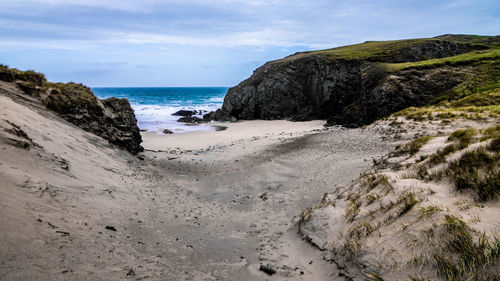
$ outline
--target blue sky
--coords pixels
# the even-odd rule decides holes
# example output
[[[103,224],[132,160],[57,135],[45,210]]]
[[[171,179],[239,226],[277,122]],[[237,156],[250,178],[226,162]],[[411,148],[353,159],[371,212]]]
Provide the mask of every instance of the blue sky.
[[[32,69],[45,73],[50,81],[76,81],[92,86],[232,86],[251,75],[253,70],[267,61],[280,58],[298,51],[326,48],[372,40],[381,40],[428,37],[449,33],[496,35],[500,29],[500,1],[477,0],[419,1],[392,0],[380,1],[350,0],[343,1],[295,0],[71,0],[0,0],[0,63],[22,69]]]

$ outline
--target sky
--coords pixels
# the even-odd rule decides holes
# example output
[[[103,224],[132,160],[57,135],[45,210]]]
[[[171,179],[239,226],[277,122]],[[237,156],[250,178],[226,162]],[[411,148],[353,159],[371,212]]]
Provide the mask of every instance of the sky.
[[[31,69],[44,73],[50,81],[59,82],[75,81],[94,87],[124,87],[197,86],[233,86],[250,76],[255,69],[267,61],[281,58],[299,51],[322,49],[374,40],[386,40],[429,37],[450,33],[463,34],[498,35],[500,30],[500,0],[421,0],[417,1],[395,0],[374,1],[358,0],[175,0],[0,0],[0,63],[24,70]]]

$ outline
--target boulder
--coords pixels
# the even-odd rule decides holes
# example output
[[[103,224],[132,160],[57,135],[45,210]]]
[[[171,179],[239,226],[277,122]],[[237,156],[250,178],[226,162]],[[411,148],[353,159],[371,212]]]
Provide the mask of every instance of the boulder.
[[[190,124],[199,123],[203,123],[204,121],[204,120],[198,117],[194,116],[186,116],[188,117],[183,117],[177,120],[178,122],[187,123],[192,123]]]
[[[198,111],[194,110],[180,110],[172,114],[172,116],[177,116],[190,117],[190,116],[198,114]]]
[[[143,151],[141,144],[142,140],[134,112],[129,103],[126,99],[111,98],[103,100],[98,100],[89,88],[83,85],[69,82],[65,84],[57,84],[55,88],[50,88],[46,97],[42,99],[47,108],[52,110],[68,121],[85,130],[102,137],[110,142],[123,148],[134,154]]]

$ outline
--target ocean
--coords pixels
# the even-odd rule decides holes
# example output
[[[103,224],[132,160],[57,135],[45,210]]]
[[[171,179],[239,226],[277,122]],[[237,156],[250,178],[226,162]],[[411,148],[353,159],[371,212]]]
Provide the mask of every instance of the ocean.
[[[212,127],[204,124],[198,125],[188,125],[177,122],[178,116],[172,116],[172,114],[179,110],[196,110],[213,111],[222,106],[223,100],[228,88],[226,87],[176,87],[148,88],[144,87],[138,88],[105,88],[99,87],[91,89],[99,99],[103,99],[111,97],[124,98],[129,100],[138,120],[138,125],[141,130],[145,130],[157,132],[161,133],[164,129],[168,129],[178,133],[196,130],[212,130]],[[200,114],[195,116],[201,117]]]

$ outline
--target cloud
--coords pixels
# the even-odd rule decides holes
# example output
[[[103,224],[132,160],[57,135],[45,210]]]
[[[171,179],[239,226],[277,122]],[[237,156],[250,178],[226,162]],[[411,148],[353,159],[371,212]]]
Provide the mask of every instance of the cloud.
[[[184,75],[185,80],[189,82],[191,71],[209,64],[213,69],[207,69],[206,77],[232,77],[232,82],[238,74],[242,80],[255,67],[267,60],[282,57],[298,51],[327,48],[371,40],[383,40],[433,36],[445,33],[460,33],[493,34],[498,32],[500,3],[492,0],[449,0],[438,3],[433,0],[409,1],[389,0],[383,1],[359,0],[140,0],[0,0],[0,60],[11,65],[33,65],[35,60],[42,70],[55,68],[55,63],[64,68],[70,60],[75,73],[85,78],[89,73],[76,71],[76,69],[109,68],[126,72],[139,77],[137,72],[151,70],[156,64],[156,72],[167,64],[169,68],[182,68],[189,62],[191,69],[172,73],[172,77]],[[90,62],[100,62],[104,65],[90,65]],[[63,72],[54,70],[54,78]],[[100,77],[92,76],[94,82]],[[121,64],[115,62],[125,62],[129,65]],[[184,81],[179,76],[176,81]]]

